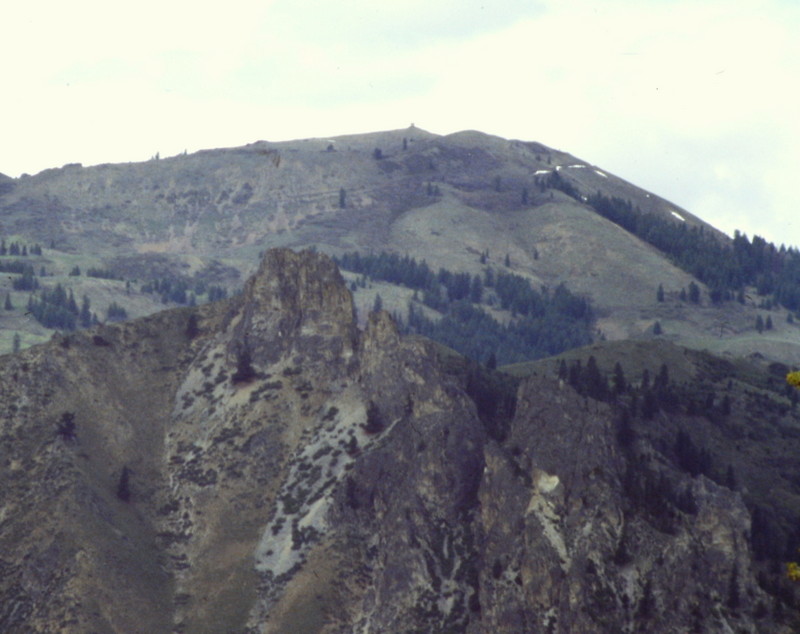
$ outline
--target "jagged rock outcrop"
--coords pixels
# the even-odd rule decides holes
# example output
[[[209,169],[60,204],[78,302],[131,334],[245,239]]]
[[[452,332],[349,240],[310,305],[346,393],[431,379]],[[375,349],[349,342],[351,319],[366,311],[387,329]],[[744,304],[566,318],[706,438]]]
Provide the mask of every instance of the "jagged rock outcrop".
[[[490,573],[481,578],[484,631],[568,632],[688,632],[771,631],[767,623],[754,624],[754,616],[769,601],[755,582],[747,540],[751,519],[739,495],[703,477],[692,478],[675,470],[650,446],[644,443],[622,450],[612,414],[607,405],[578,397],[571,388],[551,380],[533,377],[521,388],[518,408],[506,447],[491,446],[487,452],[487,469],[480,491],[484,570]]]
[[[646,440],[620,444],[613,410],[549,379],[533,376],[521,385],[513,418],[502,418],[513,403],[476,378],[477,370],[446,371],[433,344],[421,338],[401,338],[387,313],[371,314],[364,332],[357,331],[351,297],[331,260],[314,252],[269,251],[242,294],[226,302],[64,336],[1,360],[0,379],[0,631],[18,632],[578,632],[786,631],[759,607],[768,600],[755,582],[747,539],[750,518],[738,495],[702,477],[679,474]]]

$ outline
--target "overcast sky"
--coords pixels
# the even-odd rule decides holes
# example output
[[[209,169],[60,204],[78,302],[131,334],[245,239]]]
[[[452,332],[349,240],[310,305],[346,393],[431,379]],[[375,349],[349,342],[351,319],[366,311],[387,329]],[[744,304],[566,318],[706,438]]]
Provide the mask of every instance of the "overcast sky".
[[[439,134],[471,128],[508,138],[538,141],[573,154],[668,199],[730,233],[736,229],[800,247],[800,222],[794,194],[800,147],[800,3],[795,0],[524,0],[353,0],[349,1],[239,0],[212,3],[178,0],[70,0],[25,0],[3,9],[0,172],[15,176],[69,163],[128,162],[208,148],[240,145],[261,139],[273,141],[418,126]]]

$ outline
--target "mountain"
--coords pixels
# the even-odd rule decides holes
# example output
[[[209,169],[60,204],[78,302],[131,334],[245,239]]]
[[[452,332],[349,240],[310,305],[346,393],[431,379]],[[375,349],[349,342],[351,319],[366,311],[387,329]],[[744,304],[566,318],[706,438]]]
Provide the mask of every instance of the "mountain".
[[[7,632],[792,632],[799,623],[795,589],[781,572],[780,562],[798,541],[785,519],[797,518],[799,420],[778,376],[784,369],[726,360],[663,342],[603,342],[526,370],[524,379],[497,373],[417,336],[402,337],[386,311],[373,312],[360,330],[351,293],[333,261],[322,253],[268,250],[240,294],[226,300],[55,336],[50,342],[3,357],[0,366],[0,471],[0,630]],[[624,379],[602,382],[612,360],[627,366]]]
[[[213,150],[127,165],[69,166],[15,179],[0,178],[0,348],[15,353],[0,356],[0,630],[12,632],[791,632],[800,629],[799,590],[784,572],[800,546],[799,395],[784,378],[799,361],[800,253],[737,234],[731,239],[691,213],[588,162],[537,143],[507,140],[471,131],[442,136],[411,129]]]
[[[73,288],[77,303],[84,294],[102,322],[111,303],[122,306],[129,317],[143,316],[179,302],[204,301],[210,285],[234,292],[257,267],[260,253],[271,247],[314,248],[338,257],[350,252],[404,254],[431,267],[474,277],[504,271],[525,278],[534,289],[564,285],[573,293],[591,300],[595,315],[593,339],[650,338],[657,322],[666,339],[695,348],[740,356],[757,353],[784,362],[800,363],[800,336],[787,311],[800,308],[787,299],[785,280],[760,286],[760,276],[779,270],[770,261],[782,254],[749,253],[761,244],[745,244],[751,266],[717,280],[718,265],[742,260],[731,250],[738,244],[694,215],[587,162],[537,143],[507,140],[471,131],[442,136],[414,128],[333,138],[273,143],[261,141],[239,148],[210,150],[140,163],[83,167],[73,164],[13,180],[0,190],[0,234],[6,241],[41,245],[42,253],[27,260],[44,286]],[[13,332],[21,333],[23,347],[49,338],[53,327],[36,321],[27,306],[29,292],[13,289],[11,276],[3,278],[0,292],[9,293],[14,310],[0,314],[0,344],[11,350]],[[406,321],[412,293],[408,288],[371,278],[367,286],[352,285],[362,324],[378,293],[386,309]],[[511,311],[483,305],[501,325],[513,318]],[[697,302],[680,300],[694,283],[698,288]],[[687,262],[685,253],[707,254],[706,262]],[[756,329],[758,318],[770,318],[772,329]],[[741,301],[717,301],[718,297],[739,292]],[[101,278],[86,276],[89,269],[108,274]],[[784,288],[780,301],[769,299]],[[660,285],[664,301],[656,299]]]

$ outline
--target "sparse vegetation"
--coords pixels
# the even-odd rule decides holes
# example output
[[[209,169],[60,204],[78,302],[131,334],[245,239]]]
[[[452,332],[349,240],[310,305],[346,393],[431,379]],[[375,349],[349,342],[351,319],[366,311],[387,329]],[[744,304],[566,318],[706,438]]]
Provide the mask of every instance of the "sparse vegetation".
[[[563,284],[554,289],[534,290],[526,278],[502,271],[496,274],[488,268],[485,279],[465,273],[455,273],[442,268],[436,275],[425,262],[419,263],[413,258],[383,252],[377,255],[345,254],[336,260],[341,268],[366,275],[373,279],[405,285],[423,293],[422,304],[441,313],[441,318],[432,320],[410,303],[407,321],[401,324],[404,331],[422,334],[447,345],[473,359],[483,361],[493,354],[500,365],[542,357],[590,342],[593,313],[588,301],[571,294]],[[514,319],[504,326],[478,306],[487,300],[512,313]],[[374,310],[380,296],[376,295]]]

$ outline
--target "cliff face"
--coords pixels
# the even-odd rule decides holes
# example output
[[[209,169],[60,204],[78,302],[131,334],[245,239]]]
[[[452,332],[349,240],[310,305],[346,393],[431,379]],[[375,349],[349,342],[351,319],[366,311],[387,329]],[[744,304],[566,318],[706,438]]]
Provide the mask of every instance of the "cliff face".
[[[755,582],[747,539],[750,518],[738,495],[705,479],[679,473],[645,440],[620,443],[614,412],[556,382],[533,376],[520,386],[513,418],[498,426],[492,394],[478,394],[473,378],[444,369],[429,341],[400,338],[387,313],[373,314],[363,332],[356,329],[351,297],[332,262],[320,254],[270,250],[241,295],[225,302],[71,335],[2,359],[0,443],[0,629],[4,631],[131,632],[469,632],[782,631],[760,606],[767,599]]]

